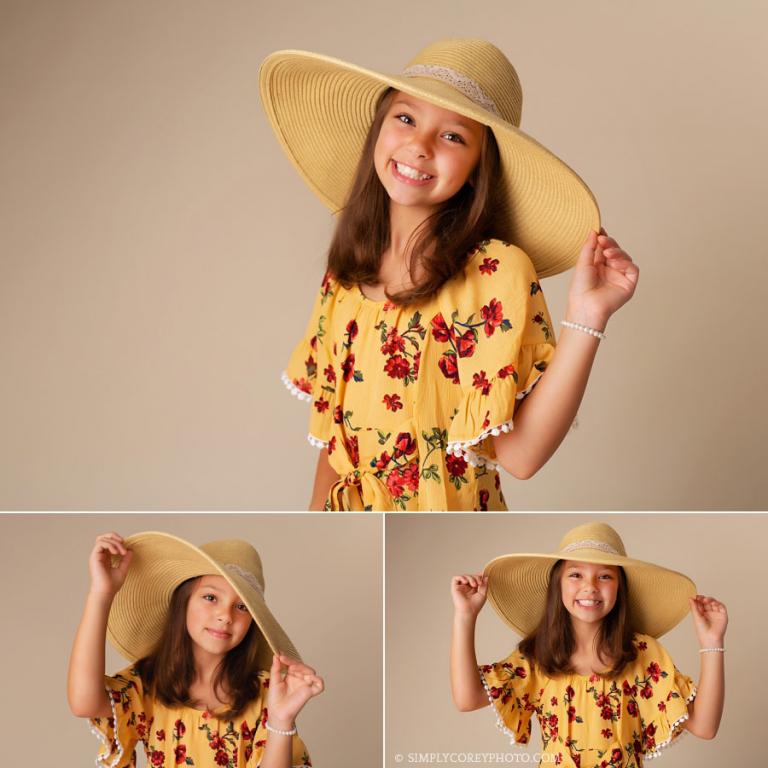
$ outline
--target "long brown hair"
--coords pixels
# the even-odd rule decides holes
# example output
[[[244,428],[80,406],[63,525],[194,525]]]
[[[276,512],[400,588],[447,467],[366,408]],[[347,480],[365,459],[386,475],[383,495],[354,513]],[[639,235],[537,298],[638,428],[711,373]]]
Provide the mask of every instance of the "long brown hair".
[[[195,667],[192,642],[186,627],[186,615],[188,602],[198,579],[193,578],[185,581],[176,588],[172,595],[163,632],[152,653],[137,662],[136,667],[146,690],[166,705],[194,706],[194,702],[190,700],[189,690],[195,678]],[[241,714],[248,704],[259,695],[260,683],[258,676],[257,655],[259,635],[257,624],[253,620],[242,642],[226,654],[216,671],[213,681],[214,690],[222,690],[227,696],[231,705],[226,711],[220,714],[220,718],[233,718]]]
[[[549,676],[575,672],[570,661],[576,647],[570,615],[563,603],[561,589],[561,574],[566,561],[558,560],[550,571],[549,581],[544,614],[537,628],[519,643],[519,650],[533,661]],[[600,624],[596,637],[596,649],[599,659],[610,659],[614,665],[602,676],[611,677],[619,674],[626,664],[637,658],[637,651],[632,642],[634,633],[629,607],[627,581],[623,568],[618,567],[619,575],[616,602],[612,609]]]
[[[406,252],[411,247],[410,272],[411,288],[388,296],[389,300],[402,306],[418,303],[433,296],[446,281],[460,272],[465,265],[470,252],[480,241],[494,237],[509,241],[510,234],[497,202],[500,198],[497,188],[500,166],[498,146],[491,130],[486,127],[479,159],[470,177],[461,189],[418,227],[406,243]],[[391,88],[382,94],[366,139],[346,203],[339,214],[328,254],[328,270],[346,289],[358,284],[378,284],[382,253],[390,246],[389,196],[378,178],[374,164],[374,150],[384,118],[397,91]]]

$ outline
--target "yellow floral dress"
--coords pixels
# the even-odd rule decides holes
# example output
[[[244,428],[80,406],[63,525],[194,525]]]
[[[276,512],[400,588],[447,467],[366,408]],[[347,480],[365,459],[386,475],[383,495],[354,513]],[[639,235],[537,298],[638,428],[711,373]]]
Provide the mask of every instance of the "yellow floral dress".
[[[100,768],[120,768],[136,766],[136,745],[143,742],[148,766],[169,768],[186,765],[201,768],[256,768],[260,764],[269,733],[265,726],[267,720],[266,693],[269,683],[269,672],[259,672],[260,694],[236,720],[221,720],[215,712],[202,711],[183,706],[167,706],[145,694],[141,679],[135,669],[130,667],[112,677],[104,677],[112,708],[112,717],[90,719],[91,730],[102,741],[96,764]],[[293,735],[292,766],[302,768],[312,765],[306,748],[298,735]]]
[[[641,768],[645,761],[659,756],[662,750],[683,732],[688,715],[687,704],[695,698],[696,690],[692,680],[678,671],[661,643],[649,635],[635,634],[633,641],[638,652],[638,658],[613,679],[572,674],[549,678],[518,650],[501,662],[479,668],[484,687],[495,710],[497,727],[515,743],[528,744],[531,733],[531,717],[535,713],[541,728],[543,763],[570,768]]]
[[[511,430],[516,406],[534,386],[554,354],[555,337],[543,294],[531,261],[521,249],[496,239],[480,243],[469,255],[464,270],[446,283],[433,299],[411,308],[366,298],[358,286],[346,289],[327,273],[317,296],[305,335],[294,350],[282,379],[292,394],[311,403],[309,442],[328,452],[329,462],[341,479],[330,489],[326,510],[506,510],[501,489],[492,437]]]

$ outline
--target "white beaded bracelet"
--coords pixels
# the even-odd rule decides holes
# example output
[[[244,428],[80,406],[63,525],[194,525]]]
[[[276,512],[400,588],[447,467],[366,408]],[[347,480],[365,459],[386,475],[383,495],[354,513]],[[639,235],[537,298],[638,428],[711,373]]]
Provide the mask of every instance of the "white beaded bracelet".
[[[279,735],[290,736],[297,734],[297,729],[295,725],[291,730],[283,730],[272,727],[267,720],[265,725],[266,729],[270,732],[275,733]]]
[[[712,652],[719,652],[723,653],[725,652],[725,648],[719,647],[721,648],[705,648],[699,649],[699,653]]]
[[[561,320],[561,325],[573,329],[578,330],[603,340],[607,338],[605,333],[601,331],[579,323],[565,320]]]

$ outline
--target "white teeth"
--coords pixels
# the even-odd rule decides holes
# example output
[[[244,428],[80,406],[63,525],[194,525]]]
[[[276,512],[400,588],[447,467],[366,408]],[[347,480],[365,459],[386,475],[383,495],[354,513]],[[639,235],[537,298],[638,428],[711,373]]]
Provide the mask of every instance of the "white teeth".
[[[409,178],[416,180],[425,180],[433,177],[429,175],[420,173],[414,169],[396,162],[395,164],[397,169],[399,173]]]
[[[600,601],[592,600],[577,600],[576,602],[579,604],[586,606],[593,606],[597,605],[601,602]]]

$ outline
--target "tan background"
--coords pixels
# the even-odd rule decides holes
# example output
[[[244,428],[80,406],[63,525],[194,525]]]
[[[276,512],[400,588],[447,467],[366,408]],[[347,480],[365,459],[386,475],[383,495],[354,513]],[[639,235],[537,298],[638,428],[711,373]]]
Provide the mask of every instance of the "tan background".
[[[96,535],[110,529],[126,535],[144,530],[163,530],[198,544],[221,538],[244,538],[255,545],[263,561],[268,604],[306,662],[315,667],[326,680],[326,692],[308,703],[299,716],[298,726],[315,765],[347,767],[381,764],[382,716],[382,521],[379,516],[291,515],[109,515],[7,516],[0,517],[0,578],[5,596],[3,631],[0,635],[0,656],[4,661],[0,720],[9,737],[2,742],[2,764],[46,768],[54,764],[69,766],[92,765],[98,746],[86,723],[70,714],[66,699],[66,676],[69,653],[89,585],[87,560]],[[126,665],[125,661],[110,646],[105,668],[112,673]],[[140,748],[140,765],[146,765]],[[339,724],[344,723],[342,739]]]
[[[586,521],[599,520],[613,525],[622,537],[629,556],[681,571],[693,579],[699,593],[716,597],[726,604],[730,618],[726,638],[726,703],[721,727],[715,741],[703,741],[687,733],[663,751],[662,764],[682,768],[757,764],[764,719],[763,690],[753,682],[764,677],[761,663],[768,624],[763,606],[766,585],[764,544],[768,530],[767,515],[579,515],[451,515],[431,516],[387,515],[386,525],[386,717],[385,767],[397,765],[395,755],[419,752],[537,753],[541,747],[540,731],[536,722],[530,746],[509,746],[509,740],[496,727],[494,714],[487,708],[464,714],[455,709],[451,700],[448,665],[453,608],[450,592],[451,577],[463,573],[478,573],[494,557],[513,552],[545,552],[555,550],[564,532]],[[487,602],[477,620],[476,650],[479,663],[491,663],[506,657],[520,640],[499,618]],[[660,639],[681,671],[699,681],[699,647],[690,615]]]
[[[278,377],[304,327],[323,268],[331,217],[302,183],[280,151],[261,110],[256,79],[262,57],[279,47],[314,50],[394,72],[425,44],[455,34],[486,37],[504,49],[518,70],[525,90],[522,128],[564,158],[594,189],[606,227],[643,267],[637,298],[611,321],[580,416],[580,425],[540,474],[527,483],[504,478],[507,502],[517,509],[765,509],[764,438],[766,431],[765,286],[768,275],[765,239],[768,7],[763,2],[566,0],[358,2],[155,0],[0,0],[0,450],[0,507],[24,509],[298,509],[307,505],[317,453],[305,442],[307,406],[289,397]],[[562,319],[568,277],[544,281],[554,320]]]

